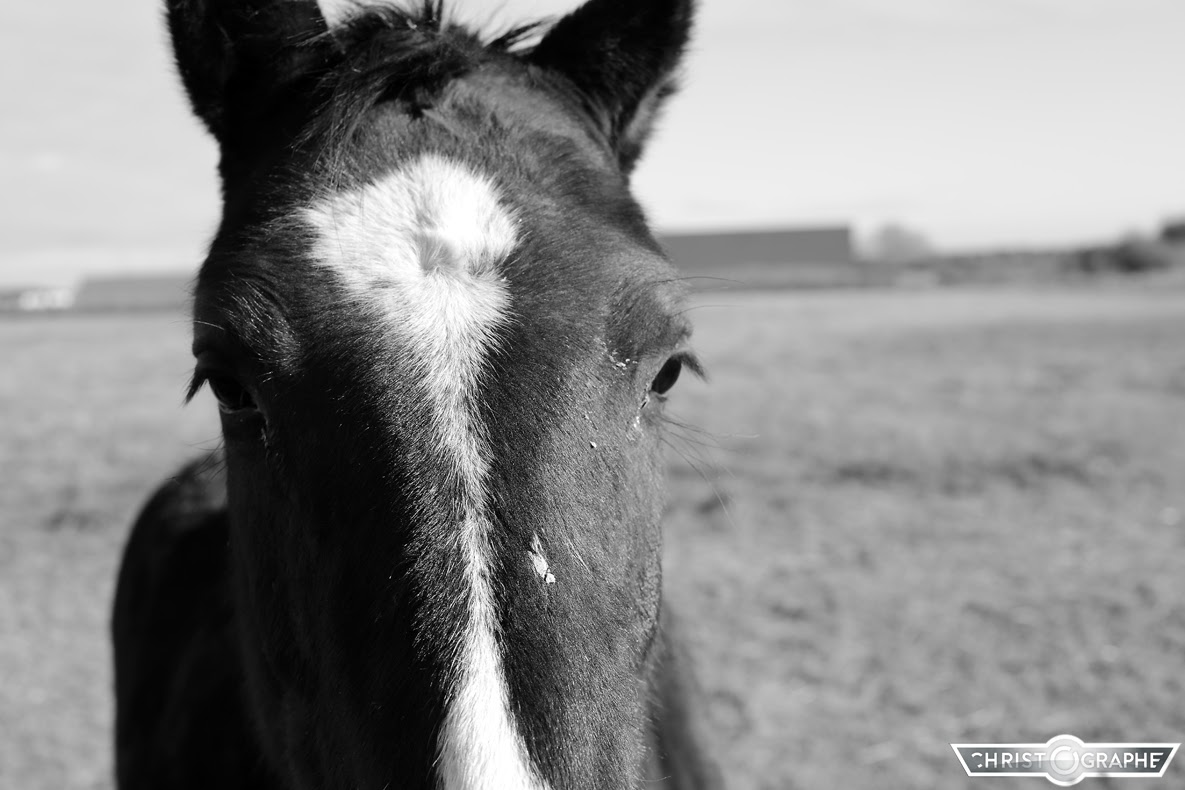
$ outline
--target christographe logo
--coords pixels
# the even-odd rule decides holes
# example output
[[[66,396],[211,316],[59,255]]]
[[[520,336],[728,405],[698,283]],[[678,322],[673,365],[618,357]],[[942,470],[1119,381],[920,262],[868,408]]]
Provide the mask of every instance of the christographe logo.
[[[1104,777],[1158,777],[1163,776],[1180,743],[1120,743],[1088,744],[1071,735],[1059,735],[1043,744],[951,744],[968,776],[1025,776],[1044,777],[1056,785],[1071,787],[1085,778]]]

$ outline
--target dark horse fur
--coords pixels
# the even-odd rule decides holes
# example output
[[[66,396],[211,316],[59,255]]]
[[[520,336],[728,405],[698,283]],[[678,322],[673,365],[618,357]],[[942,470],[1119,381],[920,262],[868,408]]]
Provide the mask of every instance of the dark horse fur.
[[[490,40],[442,19],[438,3],[412,10],[364,9],[331,30],[313,0],[167,0],[168,19],[180,72],[196,113],[219,142],[225,213],[195,288],[194,391],[208,383],[220,403],[224,450],[185,469],[156,491],[134,526],[120,573],[114,615],[117,774],[120,788],[430,788],[447,790],[440,737],[466,667],[458,643],[476,628],[457,538],[466,492],[431,434],[423,369],[410,364],[398,336],[381,330],[368,294],[351,294],[312,260],[315,234],[296,218],[307,206],[373,182],[429,154],[462,164],[492,183],[515,224],[515,247],[495,264],[511,308],[493,327],[473,392],[464,399],[488,446],[489,472],[480,504],[489,526],[484,560],[506,708],[534,786],[560,788],[719,787],[719,777],[705,751],[693,688],[661,599],[660,554],[662,402],[682,367],[693,367],[680,286],[630,193],[628,180],[688,39],[691,0],[592,0],[548,29],[524,27]]]

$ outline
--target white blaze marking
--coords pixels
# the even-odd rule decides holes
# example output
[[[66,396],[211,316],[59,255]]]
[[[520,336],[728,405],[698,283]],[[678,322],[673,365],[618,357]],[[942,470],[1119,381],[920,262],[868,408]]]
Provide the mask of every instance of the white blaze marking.
[[[319,8],[329,27],[333,28],[339,25],[351,16],[357,14],[364,5],[356,0],[316,0]]]
[[[484,429],[472,412],[480,363],[493,342],[494,332],[506,319],[510,296],[496,266],[512,252],[515,242],[514,222],[489,181],[456,163],[432,154],[359,190],[337,194],[306,211],[306,218],[315,230],[314,260],[334,273],[363,307],[410,349],[416,375],[431,402],[437,446],[452,462],[462,488],[464,514],[455,537],[466,581],[470,622],[457,653],[454,679],[438,744],[438,773],[442,790],[484,790],[494,788],[545,790],[548,785],[533,770],[524,743],[511,718],[504,669],[498,648],[495,604],[489,576],[489,533],[493,527],[485,507],[489,460]]]

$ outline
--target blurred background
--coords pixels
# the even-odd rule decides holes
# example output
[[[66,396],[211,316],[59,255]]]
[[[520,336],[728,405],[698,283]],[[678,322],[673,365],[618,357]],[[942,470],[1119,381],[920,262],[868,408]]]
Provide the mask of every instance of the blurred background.
[[[734,788],[970,788],[949,742],[1043,741],[1064,731],[1088,741],[1181,741],[1185,735],[1185,242],[1185,108],[1176,93],[1185,70],[1185,5],[1175,0],[705,0],[684,78],[634,181],[669,253],[695,284],[696,343],[712,382],[682,385],[670,406],[688,426],[675,441],[666,566],[667,592],[686,617],[722,762]],[[186,293],[219,215],[215,148],[185,105],[156,0],[66,1],[0,7],[0,631],[0,788],[107,788],[111,786],[109,613],[116,563],[132,517],[150,489],[180,463],[220,441],[212,402],[179,405],[190,370]],[[457,16],[500,24],[570,11],[576,0],[455,0]]]

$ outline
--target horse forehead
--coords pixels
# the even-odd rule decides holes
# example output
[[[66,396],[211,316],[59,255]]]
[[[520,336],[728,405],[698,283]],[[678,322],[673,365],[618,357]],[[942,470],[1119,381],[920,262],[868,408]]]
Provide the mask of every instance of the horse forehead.
[[[499,264],[512,252],[517,242],[516,219],[492,181],[461,162],[434,154],[427,154],[364,185],[321,198],[303,211],[304,218],[314,229],[313,262],[333,271],[349,285],[367,289],[416,285],[435,278],[451,279],[457,285],[496,281]]]
[[[313,230],[309,259],[316,268],[329,271],[346,290],[349,300],[338,306],[357,312],[364,321],[378,321],[420,351],[419,360],[428,365],[489,355],[505,325],[527,321],[551,327],[560,321],[565,332],[586,331],[590,342],[626,347],[663,344],[684,292],[665,258],[635,242],[623,231],[579,222],[544,227],[537,216],[526,234],[527,211],[511,203],[492,179],[463,160],[427,152],[370,181],[319,198],[300,210],[305,225]],[[557,278],[578,283],[582,299],[564,298],[565,288],[550,292]],[[580,244],[565,244],[568,238],[579,238]]]

